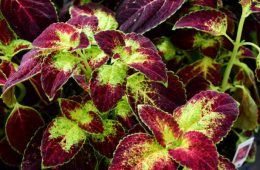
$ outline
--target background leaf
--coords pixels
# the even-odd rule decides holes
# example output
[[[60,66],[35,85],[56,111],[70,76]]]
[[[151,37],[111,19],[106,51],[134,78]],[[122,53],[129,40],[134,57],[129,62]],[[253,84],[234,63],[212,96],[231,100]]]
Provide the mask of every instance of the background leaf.
[[[39,0],[35,1],[29,0],[1,0],[1,11],[4,16],[14,31],[22,38],[31,41],[39,35],[46,27],[52,23],[57,21],[57,16],[55,8],[50,0]]]
[[[176,22],[174,27],[173,29],[187,28],[191,28],[208,33],[212,35],[218,36],[226,34],[227,27],[228,23],[227,22],[227,18],[225,14],[221,12],[214,10],[201,10],[203,11],[199,11],[193,12],[181,18]]]
[[[41,116],[36,110],[32,108],[19,105],[16,105],[13,110],[11,114],[10,114],[6,123],[6,135],[9,142],[12,147],[21,153],[23,153],[25,149],[27,144],[38,128],[44,125],[44,122]]]
[[[140,1],[124,0],[120,5],[118,9],[117,10],[116,17],[117,19],[120,24],[120,30],[121,30],[125,32],[132,32],[143,33],[153,28],[158,25],[164,21],[176,12],[182,5],[185,1],[183,0],[177,0],[173,1],[169,0],[146,0]]]

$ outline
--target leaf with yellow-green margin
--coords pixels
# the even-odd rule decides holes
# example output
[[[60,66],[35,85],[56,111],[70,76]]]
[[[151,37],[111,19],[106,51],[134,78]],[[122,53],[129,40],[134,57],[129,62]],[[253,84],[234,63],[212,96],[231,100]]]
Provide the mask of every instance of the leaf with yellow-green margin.
[[[232,97],[227,94],[214,91],[203,91],[193,96],[185,105],[179,107],[174,111],[173,116],[177,122],[181,130],[185,132],[194,131],[201,132],[212,140],[216,143],[220,141],[229,131],[234,122],[237,118],[239,113],[238,105],[236,101]]]
[[[45,168],[48,167],[52,167],[64,164],[65,163],[70,161],[81,149],[84,143],[86,138],[86,134],[85,133],[82,129],[78,127],[77,123],[74,122],[64,117],[57,117],[49,124],[47,128],[44,132],[42,141],[41,146],[42,163]]]

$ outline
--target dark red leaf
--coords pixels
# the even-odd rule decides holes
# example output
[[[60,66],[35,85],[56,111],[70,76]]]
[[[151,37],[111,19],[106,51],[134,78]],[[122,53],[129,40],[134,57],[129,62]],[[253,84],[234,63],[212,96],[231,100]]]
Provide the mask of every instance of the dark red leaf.
[[[21,153],[23,153],[25,149],[27,144],[38,128],[44,125],[44,122],[40,114],[35,109],[28,107],[17,105],[16,105],[13,110],[8,119],[6,123],[6,135],[9,142],[12,147]]]
[[[1,139],[0,144],[0,158],[2,161],[8,165],[15,166],[19,166],[22,160],[22,155],[18,154],[17,152],[12,149],[8,142],[6,138],[2,138],[4,139]]]
[[[186,84],[195,77],[200,76],[201,76],[205,79],[210,81],[213,85],[218,85],[220,84],[222,79],[221,74],[221,65],[212,59],[208,57],[204,57],[204,58],[193,63],[189,65],[184,66],[182,69],[178,70],[177,74],[183,82],[185,84]]]
[[[23,161],[22,159],[21,169],[24,170],[32,170],[41,169],[41,166],[42,160],[40,148],[43,134],[44,130],[44,128],[40,128],[34,135],[31,139],[29,143],[28,143],[26,148],[24,152]]]
[[[11,62],[5,61],[3,60],[0,65],[0,85],[4,85],[9,77],[10,77],[15,73],[15,69],[13,63]]]
[[[42,101],[46,104],[48,104],[49,100],[42,87],[41,82],[41,76],[42,75],[38,74],[33,77],[29,79],[29,80],[34,88],[39,97],[40,97],[41,101]],[[54,97],[58,97],[60,93],[56,93],[58,94]]]
[[[210,84],[210,82],[206,80],[206,79],[201,76],[196,76],[198,77],[195,77],[189,81],[186,85],[187,97],[189,99],[195,95],[196,94],[200,92],[205,90],[209,90]]]
[[[138,1],[126,0],[121,3],[121,4],[117,10],[117,12],[116,16],[119,23],[121,24],[120,29],[121,30],[125,32],[134,32],[143,33],[149,30],[163,22],[177,11],[182,5],[185,1],[183,0],[177,0],[173,1],[169,0],[152,0]]]
[[[95,153],[92,147],[87,143],[86,143],[79,152],[70,162],[63,165],[59,166],[55,168],[52,169],[57,170],[95,170],[96,168],[96,164],[98,163],[96,157],[95,158]]]
[[[95,35],[95,39],[100,48],[106,53],[111,56],[116,53],[114,51],[116,47],[124,47],[125,45],[125,40],[124,42],[125,35],[121,32],[113,30],[109,30],[111,31],[102,31],[96,34]]]
[[[180,30],[176,29],[178,30],[174,30],[172,36],[171,35],[171,40],[175,46],[181,49],[186,50],[192,50],[194,47],[195,40],[195,36],[197,33],[197,31],[196,30],[188,29],[178,29]]]
[[[183,142],[179,146],[175,147],[177,148],[169,149],[169,153],[173,159],[180,163],[180,164],[192,169],[207,170],[217,170],[218,168],[218,154],[215,146],[213,142],[204,135],[198,132],[187,132],[182,138]]]
[[[190,4],[195,5],[203,6],[215,8],[217,7],[217,0],[191,0],[190,3]]]
[[[228,23],[227,22],[227,18],[225,14],[219,11],[213,10],[201,10],[203,11],[199,11],[193,12],[179,19],[175,24],[174,29],[187,28],[192,28],[211,34],[217,36],[226,34],[227,27]]]
[[[81,16],[74,17],[67,21],[67,23],[75,26],[80,29],[83,29],[87,27],[91,29],[94,33],[95,32],[97,31],[98,23],[98,19],[94,16],[89,17],[87,16],[83,16],[79,15]]]
[[[14,33],[12,31],[9,27],[8,24],[5,19],[1,19],[0,22],[0,33],[1,31],[0,38],[0,42],[5,45],[11,44],[10,43],[15,37]]]
[[[46,27],[52,23],[57,21],[57,16],[55,8],[53,4],[50,0],[39,0],[35,1],[27,0],[2,0],[1,3],[1,11],[12,28],[21,38],[29,40],[32,40],[38,36]]]
[[[15,85],[28,79],[39,73],[41,71],[42,57],[42,52],[38,50],[32,50],[24,55],[20,65],[18,71],[16,72],[10,77],[9,78],[5,84],[5,85],[3,89],[4,93],[9,89]]]

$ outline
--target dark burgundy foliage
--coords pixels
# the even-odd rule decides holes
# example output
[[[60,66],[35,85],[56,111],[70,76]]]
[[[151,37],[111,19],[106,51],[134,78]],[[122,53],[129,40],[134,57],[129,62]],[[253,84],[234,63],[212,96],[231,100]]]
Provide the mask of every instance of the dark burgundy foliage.
[[[2,138],[4,139],[1,139],[0,144],[0,157],[2,161],[8,165],[12,165],[19,166],[21,162],[22,158],[22,155],[13,150],[9,144],[6,138]]]
[[[119,84],[115,86],[108,84],[103,84],[105,85],[100,84],[100,83],[97,78],[97,72],[94,72],[92,78],[90,82],[90,86],[91,96],[96,107],[102,112],[104,112],[108,111],[113,108],[122,97],[124,95],[125,89],[125,85],[123,84]]]
[[[39,0],[35,1],[27,0],[2,0],[1,3],[1,11],[2,13],[5,17],[12,28],[21,38],[32,41],[33,40],[49,25],[54,22],[57,22],[57,14],[55,8],[50,0]]]
[[[119,29],[125,32],[132,32],[143,33],[147,31],[156,26],[164,21],[172,15],[181,7],[184,2],[184,0],[178,0],[174,1],[168,0],[150,0],[138,1],[126,0],[122,2],[117,10],[117,14],[116,18],[121,25]]]
[[[37,111],[32,108],[20,106],[15,106],[11,114],[10,114],[6,123],[6,133],[7,139],[12,147],[20,153],[23,153],[26,147],[26,146],[30,139],[38,128],[44,125],[44,122],[41,116]]]
[[[5,19],[1,19],[0,22],[0,29],[1,31],[0,40],[2,44],[6,45],[10,44],[10,43],[14,38],[15,35],[14,34],[10,28],[9,28],[8,24]]]

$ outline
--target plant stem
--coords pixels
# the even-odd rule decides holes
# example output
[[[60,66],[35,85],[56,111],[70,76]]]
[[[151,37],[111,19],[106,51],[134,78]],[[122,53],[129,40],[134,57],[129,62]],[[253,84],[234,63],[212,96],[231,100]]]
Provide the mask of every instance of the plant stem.
[[[230,59],[228,63],[227,67],[225,71],[224,76],[221,87],[221,91],[223,91],[224,92],[227,88],[228,84],[228,80],[230,76],[231,71],[234,64],[234,62],[236,58],[239,48],[241,44],[241,39],[244,23],[247,16],[247,12],[243,7],[242,12],[242,14],[240,19],[238,28],[236,38],[234,45],[233,51]]]
[[[260,47],[257,45],[251,42],[244,42],[240,45],[251,46],[258,50],[259,54],[260,52]]]
[[[233,44],[234,44],[234,42],[231,37],[230,37],[226,34],[223,35]]]

